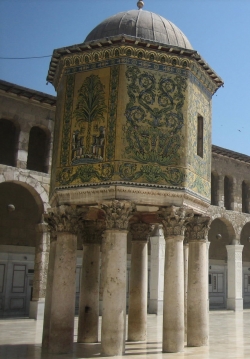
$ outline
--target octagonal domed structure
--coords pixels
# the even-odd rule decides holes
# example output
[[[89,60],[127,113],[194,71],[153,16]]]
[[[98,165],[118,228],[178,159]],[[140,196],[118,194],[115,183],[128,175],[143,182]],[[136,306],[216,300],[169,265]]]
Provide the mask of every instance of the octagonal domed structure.
[[[88,35],[84,41],[87,42],[120,35],[128,35],[133,37],[156,42],[159,43],[192,50],[192,46],[187,38],[184,34],[178,27],[168,20],[159,15],[155,14],[155,13],[143,10],[129,10],[131,11],[121,12],[108,18],[95,27]]]

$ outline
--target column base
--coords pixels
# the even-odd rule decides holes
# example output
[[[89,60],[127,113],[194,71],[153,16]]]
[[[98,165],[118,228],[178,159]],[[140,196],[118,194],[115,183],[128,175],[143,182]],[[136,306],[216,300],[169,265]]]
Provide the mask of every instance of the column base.
[[[163,300],[151,299],[149,299],[149,303],[148,312],[150,314],[162,315],[163,313]]]
[[[241,311],[243,310],[243,299],[227,298],[227,308],[228,310]]]
[[[34,301],[30,301],[29,316],[30,319],[41,320],[45,319],[44,318],[44,315],[45,299],[39,299],[41,300]]]

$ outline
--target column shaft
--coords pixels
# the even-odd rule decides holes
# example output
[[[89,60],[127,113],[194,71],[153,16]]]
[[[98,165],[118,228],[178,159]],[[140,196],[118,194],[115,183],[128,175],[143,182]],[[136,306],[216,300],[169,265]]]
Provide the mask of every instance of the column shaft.
[[[148,269],[148,246],[147,241],[141,241],[132,240],[131,260],[129,301],[128,324],[128,341],[145,341],[147,336],[147,291]]]
[[[163,314],[163,303],[164,281],[164,272],[165,250],[165,241],[162,229],[160,228],[155,235],[150,237],[151,247],[150,275],[150,288],[149,311],[150,314]]]
[[[53,286],[54,270],[55,261],[56,247],[56,240],[52,240],[50,244],[49,262],[48,269],[47,279],[46,292],[45,304],[44,315],[43,331],[42,342],[42,346],[44,349],[48,349],[49,344],[50,326],[51,312],[52,290]]]
[[[228,265],[228,289],[227,308],[232,310],[239,311],[243,310],[242,285],[242,257],[243,245],[230,245],[226,246],[227,250],[228,258],[227,267]]]
[[[48,231],[47,224],[42,223],[37,225],[37,238],[35,252],[34,270],[33,287],[32,301],[30,302],[29,317],[36,320],[43,319],[44,315],[45,295],[46,291],[46,287],[48,266],[50,245],[50,236]]]
[[[171,235],[166,237],[165,260],[164,292],[163,324],[163,352],[178,352],[183,351],[184,347],[184,291],[183,268],[183,243],[184,235]]]
[[[77,239],[76,235],[66,232],[57,232],[57,240],[53,282],[51,312],[49,347],[49,352],[57,354],[62,354],[71,352],[73,348],[75,301],[75,279],[76,263],[77,243]]]
[[[103,356],[108,356],[123,355],[125,348],[125,336],[126,314],[126,281],[127,259],[127,230],[122,230],[111,229],[105,231],[102,246],[102,258],[103,292],[103,308],[102,319],[101,342],[101,352]]]
[[[98,342],[98,331],[99,309],[99,281],[100,269],[99,271],[100,263],[100,244],[83,244],[83,260],[82,265],[81,284],[81,288],[79,306],[78,336],[78,343],[93,343]]]
[[[188,268],[189,250],[189,245],[188,243],[184,243],[183,247],[183,251],[184,269],[184,315],[185,333],[185,337],[187,333],[187,300],[188,282]]]
[[[189,242],[189,252],[188,275],[188,287],[187,310],[187,346],[203,346],[208,344],[208,320],[207,301],[208,295],[207,272],[207,246],[205,240],[194,240]]]

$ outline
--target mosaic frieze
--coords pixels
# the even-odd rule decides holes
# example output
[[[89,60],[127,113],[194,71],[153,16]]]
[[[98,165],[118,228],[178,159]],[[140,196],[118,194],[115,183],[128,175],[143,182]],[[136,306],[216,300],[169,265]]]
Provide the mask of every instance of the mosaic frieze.
[[[81,71],[90,70],[94,68],[100,68],[104,66],[109,66],[122,64],[125,56],[129,60],[134,61],[135,65],[142,66],[142,62],[152,62],[150,63],[165,65],[181,69],[189,69],[193,81],[199,82],[199,86],[203,86],[205,91],[207,91],[207,95],[209,96],[216,91],[217,85],[212,80],[206,72],[199,67],[195,61],[182,55],[176,55],[159,51],[130,46],[112,46],[105,49],[92,50],[86,51],[81,54],[65,56],[62,61],[62,65],[66,74]],[[139,65],[135,63],[136,59],[140,61]]]

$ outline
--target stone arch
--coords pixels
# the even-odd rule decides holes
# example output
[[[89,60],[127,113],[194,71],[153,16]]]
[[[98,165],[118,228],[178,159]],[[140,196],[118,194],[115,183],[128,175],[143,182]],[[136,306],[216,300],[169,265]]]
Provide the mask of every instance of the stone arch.
[[[36,179],[29,175],[25,176],[22,173],[10,172],[8,174],[8,180],[4,178],[6,174],[4,172],[0,179],[0,183],[11,182],[18,184],[19,184],[27,189],[33,196],[37,204],[40,208],[43,208],[42,213],[46,212],[49,207],[50,207],[48,194],[45,189],[40,182]]]
[[[242,258],[243,262],[250,262],[250,217],[248,221],[249,222],[246,222],[242,228],[240,235],[240,244],[245,246],[243,248]]]
[[[43,126],[39,126],[35,125],[30,129],[29,138],[28,154],[27,163],[27,169],[28,169],[40,172],[48,173],[49,159],[49,152],[50,138],[51,136],[50,131]]]
[[[4,245],[25,246],[30,246],[35,247],[37,238],[36,225],[42,221],[42,216],[44,212],[44,207],[43,202],[35,190],[35,189],[28,185],[17,181],[8,181],[0,183],[0,195],[1,199],[0,208],[0,216],[1,220],[0,227],[0,244]]]
[[[230,244],[234,241],[236,237],[236,233],[234,228],[231,222],[226,218],[221,216],[217,216],[212,221],[208,235],[208,239],[210,243],[209,254],[209,259],[223,260],[227,260],[227,254],[226,245]],[[220,238],[216,235],[221,235],[221,238]]]
[[[6,165],[15,167],[17,161],[18,141],[20,131],[20,127],[19,124],[14,121],[7,119],[0,119],[0,163]]]

